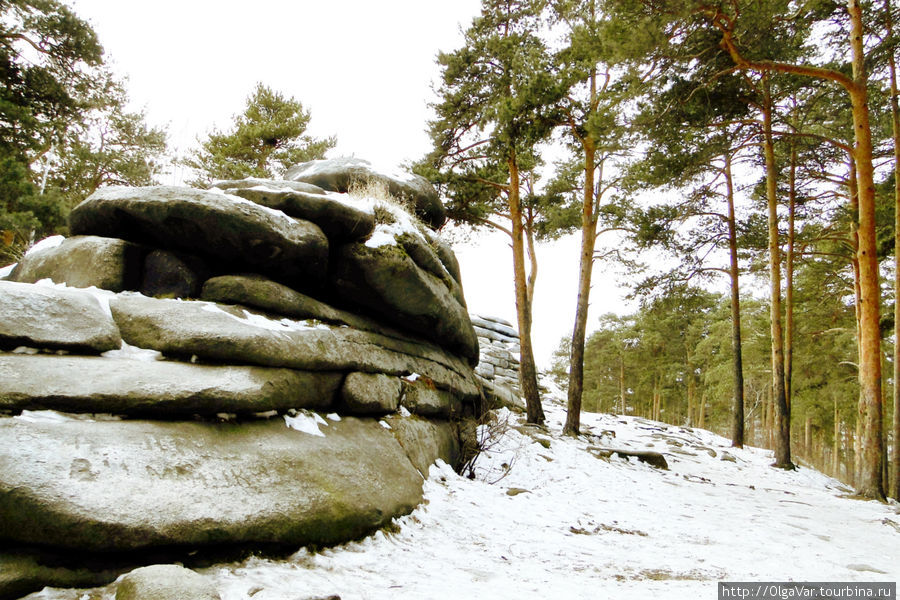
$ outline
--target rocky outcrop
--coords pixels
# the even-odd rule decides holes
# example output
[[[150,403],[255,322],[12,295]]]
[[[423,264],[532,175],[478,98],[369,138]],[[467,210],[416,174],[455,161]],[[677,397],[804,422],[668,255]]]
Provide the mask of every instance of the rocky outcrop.
[[[14,570],[0,568],[0,598],[15,597],[47,583],[90,581],[94,585],[141,564],[228,552],[339,543],[365,535],[411,510],[421,499],[423,478],[436,458],[454,465],[460,458],[460,420],[472,415],[483,393],[473,367],[478,361],[477,337],[466,312],[456,257],[438,236],[396,205],[298,181],[244,180],[217,183],[214,192],[173,187],[111,188],[99,191],[73,210],[69,229],[77,236],[27,254],[0,287],[0,542]]]
[[[519,335],[510,323],[499,318],[474,315],[470,318],[479,341],[480,361],[476,369],[476,373],[483,386],[489,404],[508,407],[513,410],[524,410],[519,381]]]

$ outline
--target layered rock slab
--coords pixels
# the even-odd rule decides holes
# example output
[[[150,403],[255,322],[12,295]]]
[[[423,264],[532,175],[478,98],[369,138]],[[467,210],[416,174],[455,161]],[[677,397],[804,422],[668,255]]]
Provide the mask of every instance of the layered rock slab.
[[[408,202],[414,207],[416,215],[431,227],[436,229],[442,226],[446,219],[446,212],[433,186],[423,177],[402,173],[388,173],[377,168],[369,161],[353,157],[340,157],[332,159],[315,160],[295,165],[284,174],[287,180],[312,184],[327,190],[344,193],[350,190],[354,184],[363,184],[374,181],[385,185],[391,195]]]
[[[275,321],[227,306],[204,302],[163,300],[134,296],[119,296],[111,300],[110,306],[125,341],[134,346],[152,349],[175,356],[193,356],[235,364],[248,364],[316,371],[356,371],[397,375],[422,374],[443,389],[451,390],[463,398],[474,398],[480,394],[471,369],[459,358],[434,345],[406,338],[394,337],[342,327],[288,320]]]
[[[374,213],[370,207],[360,203],[353,204],[347,196],[326,195],[323,190],[312,192],[281,187],[285,183],[301,184],[294,182],[279,182],[266,180],[251,187],[243,186],[238,182],[227,181],[214,184],[225,192],[273,209],[279,210],[291,216],[316,223],[330,239],[337,241],[352,241],[362,239],[371,234],[375,226]]]
[[[273,210],[243,199],[219,193],[172,186],[155,186],[142,188],[112,187],[99,190],[72,210],[69,220],[71,233],[120,238],[153,246],[195,254],[229,269],[244,268],[267,274],[277,280],[303,288],[314,287],[324,282],[328,258],[328,240],[320,228],[311,222],[292,218],[281,212]]]
[[[0,420],[0,541],[93,551],[125,551],[157,546],[202,547],[215,544],[331,544],[358,538],[386,524],[391,518],[410,512],[421,499],[423,479],[393,435],[376,421],[346,418],[322,428],[324,436],[309,435],[287,428],[281,419],[236,425],[189,422],[112,421],[28,422],[16,418]]]
[[[73,413],[109,413],[127,415],[152,415],[165,418],[195,414],[212,415],[219,413],[255,413],[296,408],[329,409],[343,378],[343,373],[313,372],[245,366],[215,366],[163,361],[144,361],[98,357],[0,354],[0,409],[11,411],[51,409]]]
[[[0,280],[0,348],[10,349],[22,345],[32,347],[84,351],[90,353],[98,353],[119,348],[122,342],[118,329],[110,316],[95,297],[84,292]]]

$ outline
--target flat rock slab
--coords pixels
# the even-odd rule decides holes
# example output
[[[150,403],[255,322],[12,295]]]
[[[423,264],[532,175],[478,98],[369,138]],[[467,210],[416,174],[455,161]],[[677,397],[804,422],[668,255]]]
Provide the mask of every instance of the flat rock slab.
[[[212,183],[210,187],[224,190],[243,189],[247,189],[257,187],[266,187],[281,190],[290,190],[322,195],[326,194],[326,190],[315,185],[305,182],[248,177],[240,180],[218,180]]]
[[[315,160],[295,165],[285,172],[286,180],[310,183],[327,190],[345,193],[356,183],[364,184],[373,181],[385,184],[391,194],[399,199],[411,202],[414,206],[416,215],[429,226],[436,229],[442,226],[446,219],[446,212],[433,186],[424,177],[403,173],[389,173],[377,168],[367,160],[353,157],[340,157],[332,159]]]
[[[86,351],[90,353],[98,353],[119,348],[122,341],[115,323],[96,298],[89,293],[30,284],[5,281],[0,281],[0,348],[10,349],[19,346]]]
[[[322,437],[287,428],[283,419],[235,424],[134,421],[28,421],[18,418],[0,419],[0,541],[91,551],[120,551],[157,547],[177,548],[261,544],[320,545],[341,543],[367,534],[409,511],[422,499],[422,478],[392,434],[376,421],[345,418],[321,427]]]
[[[147,249],[135,244],[114,238],[91,236],[75,236],[67,239],[58,246],[28,253],[22,259],[9,277],[10,281],[29,283],[48,278],[57,283],[64,283],[71,287],[86,288],[91,286],[116,292],[127,290],[137,290],[141,282],[142,265]]]
[[[68,356],[0,354],[0,408],[12,411],[50,409],[76,413],[90,412],[168,417],[194,414],[213,415],[220,413],[253,413],[273,410],[284,411],[292,408],[329,409],[343,378],[343,374],[328,372],[305,372],[285,369],[243,366],[215,366],[163,361],[148,362],[125,359]]]
[[[244,268],[268,274],[277,280],[307,288],[317,286],[324,280],[327,267],[328,241],[322,230],[311,222],[295,219],[285,214],[236,197],[220,193],[173,186],[112,187],[99,190],[73,209],[70,215],[70,229],[73,233],[116,237],[167,249],[195,254],[229,270]]]
[[[226,192],[267,207],[281,211],[291,216],[310,221],[319,226],[332,241],[341,242],[360,240],[371,234],[375,227],[374,211],[360,203],[354,203],[347,194],[333,194],[326,195],[286,189],[279,189],[266,185],[247,188],[225,189]]]
[[[234,364],[249,364],[314,371],[356,371],[397,375],[422,374],[442,388],[452,391],[464,400],[480,395],[473,372],[463,360],[434,345],[403,338],[362,331],[343,326],[337,327],[289,320],[273,321],[232,307],[205,302],[164,300],[128,295],[121,295],[111,300],[110,306],[126,342],[135,346],[157,350],[169,355],[190,357],[196,355],[202,358]]]

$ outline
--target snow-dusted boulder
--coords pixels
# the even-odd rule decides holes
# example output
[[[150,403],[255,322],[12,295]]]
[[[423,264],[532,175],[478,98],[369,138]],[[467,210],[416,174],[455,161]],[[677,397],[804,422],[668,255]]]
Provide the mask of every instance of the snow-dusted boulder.
[[[440,228],[446,220],[446,212],[433,186],[425,178],[391,169],[379,168],[367,160],[353,157],[341,157],[332,159],[315,160],[295,165],[285,173],[285,178],[292,181],[310,183],[327,190],[338,192],[346,192],[356,184],[363,184],[374,181],[385,184],[392,195],[411,204],[414,208],[416,215],[432,228]]]
[[[117,585],[115,600],[220,600],[220,596],[214,585],[198,574],[182,566],[171,564],[169,565],[153,565],[136,569],[125,575]]]
[[[201,422],[42,420],[19,417],[0,420],[0,537],[5,543],[34,544],[80,551],[108,552],[179,546],[200,548],[212,545],[332,544],[360,537],[410,511],[420,501],[422,478],[392,433],[374,420],[346,419],[311,424],[315,434],[286,427],[283,418],[237,424],[218,424]]]
[[[80,350],[92,353],[98,353],[119,348],[122,342],[119,331],[109,314],[95,297],[84,292],[5,281],[0,281],[0,348],[11,350],[19,346],[68,350]]]
[[[277,280],[304,288],[315,288],[325,279],[328,254],[328,240],[320,228],[311,222],[295,219],[281,212],[219,193],[172,186],[155,186],[144,188],[112,187],[99,190],[73,209],[70,218],[70,230],[75,234],[116,237],[161,248],[195,254],[209,260],[211,265],[233,270],[244,269],[268,274]]]
[[[137,288],[140,284],[141,265],[147,250],[138,245],[115,238],[91,236],[75,236],[62,240],[60,244],[42,248],[36,247],[29,251],[12,271],[8,280],[26,283],[34,283],[42,279],[48,278],[55,282],[83,288],[92,286],[117,292]]]

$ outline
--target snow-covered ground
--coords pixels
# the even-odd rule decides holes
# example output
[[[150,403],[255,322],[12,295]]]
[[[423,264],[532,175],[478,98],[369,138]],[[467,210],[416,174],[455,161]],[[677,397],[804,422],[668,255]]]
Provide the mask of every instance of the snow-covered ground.
[[[474,481],[457,475],[446,465],[435,465],[425,485],[426,503],[397,522],[397,532],[379,532],[365,540],[314,553],[302,550],[286,560],[249,559],[243,563],[213,567],[200,572],[217,584],[223,600],[296,600],[336,595],[343,599],[533,598],[636,599],[657,598],[716,598],[716,581],[898,581],[900,577],[900,506],[853,499],[841,483],[809,469],[787,472],[771,468],[772,452],[759,449],[733,450],[727,440],[704,430],[668,426],[642,419],[584,413],[582,421],[587,435],[577,440],[560,435],[566,413],[561,400],[546,398],[548,430],[520,427],[521,418],[503,411],[511,426],[477,462]],[[664,454],[670,469],[665,472],[632,459],[595,457],[597,446],[659,451]],[[43,590],[28,599],[95,600],[113,598],[113,587],[87,591]]]

